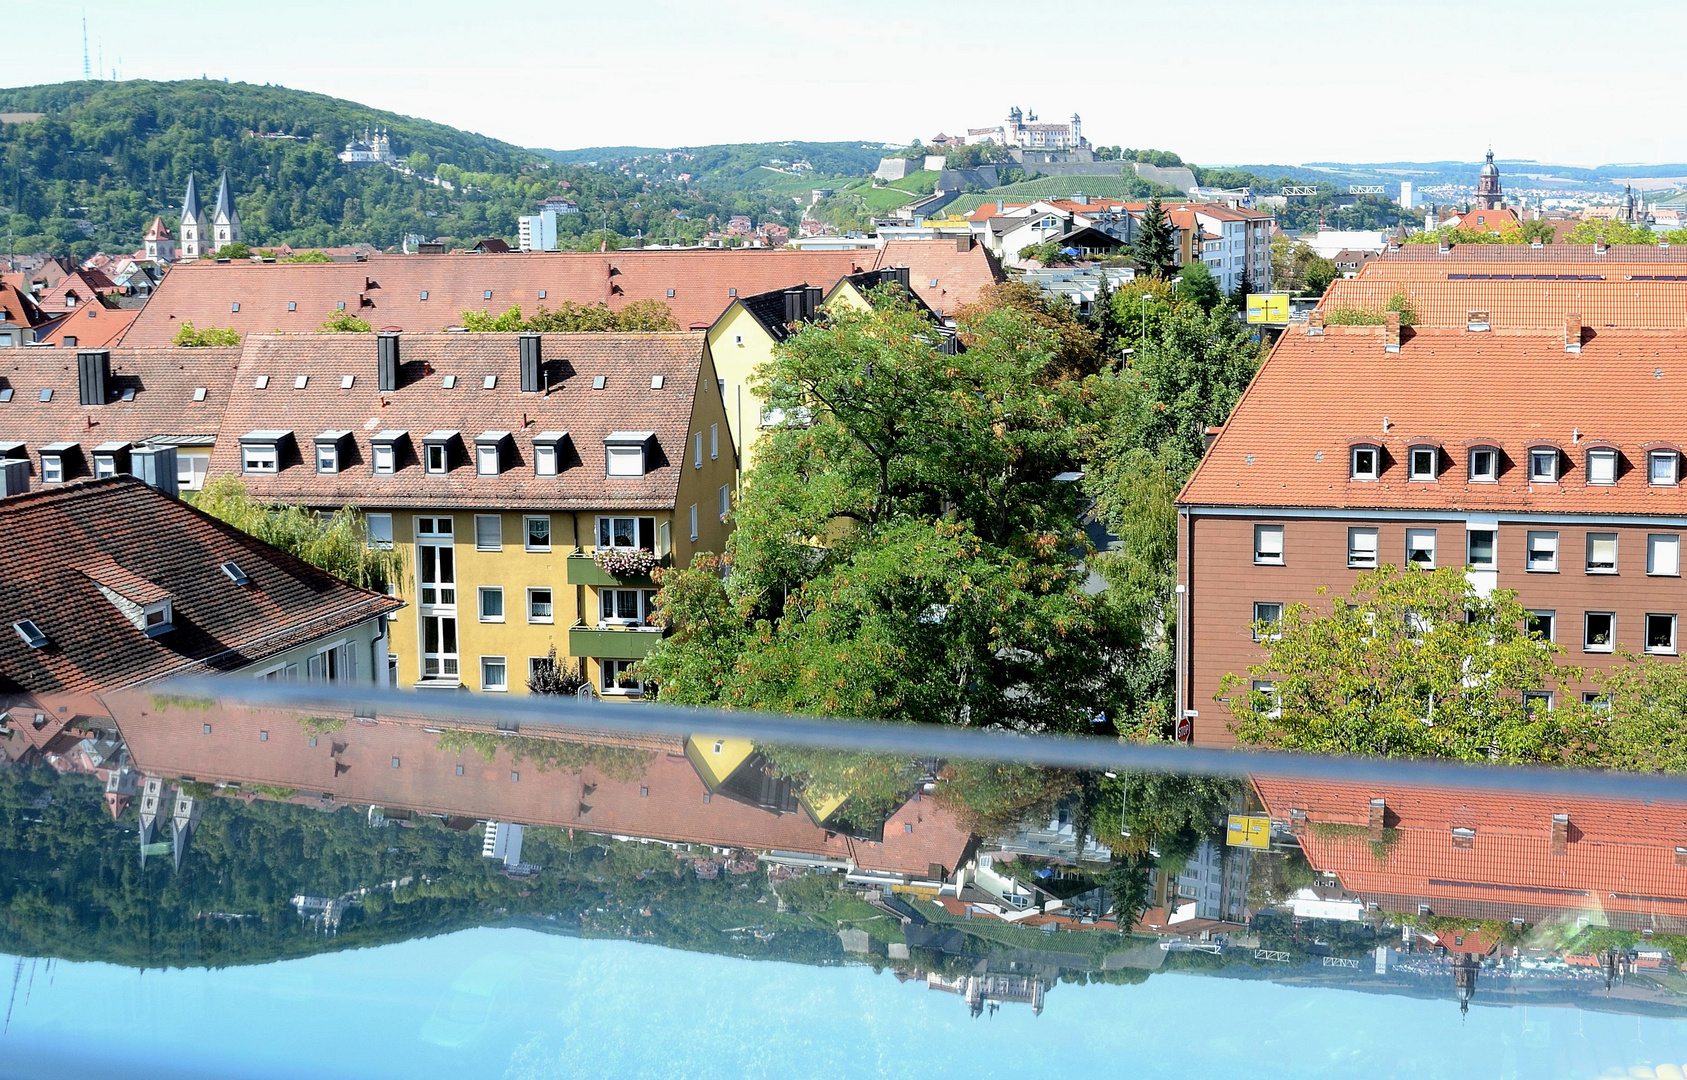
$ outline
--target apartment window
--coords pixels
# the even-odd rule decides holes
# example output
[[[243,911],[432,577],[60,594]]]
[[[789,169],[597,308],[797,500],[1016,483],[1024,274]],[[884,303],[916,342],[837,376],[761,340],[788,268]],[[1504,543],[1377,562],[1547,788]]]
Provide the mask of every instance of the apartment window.
[[[478,589],[479,622],[500,623],[505,621],[504,598],[502,587],[490,586],[483,586]]]
[[[1256,698],[1256,704],[1266,704],[1263,715],[1270,719],[1279,719],[1281,715],[1281,699],[1274,682],[1266,680],[1252,680],[1251,689],[1255,695],[1264,695],[1264,702]]]
[[[1581,697],[1582,703],[1590,708],[1594,713],[1609,713],[1611,702],[1609,695],[1602,694],[1595,692],[1582,692]]]
[[[1438,478],[1440,452],[1438,448],[1430,446],[1411,447],[1409,461],[1409,479],[1416,481],[1432,481]]]
[[[475,542],[477,551],[500,551],[502,547],[502,520],[500,515],[475,515],[474,521],[475,529]]]
[[[1255,525],[1253,531],[1254,536],[1253,543],[1253,561],[1257,564],[1280,565],[1284,563],[1284,525]]]
[[[697,504],[691,504],[689,508],[689,533],[691,542],[696,542],[699,538],[699,516]]]
[[[329,442],[317,442],[316,447],[316,459],[317,469],[320,474],[331,474],[339,472],[339,448],[337,443]]]
[[[718,459],[718,424],[711,424],[709,433],[710,459]]]
[[[552,588],[529,588],[527,592],[528,600],[528,622],[533,623],[554,623]]]
[[[1527,533],[1526,570],[1533,572],[1557,572],[1559,535],[1557,531],[1531,531]]]
[[[549,552],[552,548],[551,518],[546,516],[524,518],[525,550],[532,552]]]
[[[1283,604],[1279,602],[1254,602],[1253,607],[1253,639],[1259,641],[1280,636],[1278,631],[1282,618]]]
[[[41,476],[43,484],[57,484],[63,482],[65,474],[62,455],[54,454],[42,454],[41,459]]]
[[[556,670],[556,663],[549,655],[541,657],[529,657],[529,681],[531,682],[543,675],[548,675]]]
[[[1527,623],[1527,630],[1530,635],[1549,642],[1555,641],[1556,617],[1555,611],[1547,610],[1537,610],[1528,612]]]
[[[1551,448],[1538,448],[1530,451],[1530,478],[1532,482],[1543,483],[1556,483],[1559,478],[1559,451]]]
[[[378,474],[391,474],[395,472],[396,460],[396,448],[391,442],[385,443],[376,443],[373,448],[373,471]]]
[[[1471,450],[1469,456],[1469,479],[1473,482],[1497,482],[1498,466],[1498,451],[1491,447],[1479,447]]]
[[[694,468],[701,468],[703,461],[703,433],[700,431],[694,433]]]
[[[1586,572],[1590,574],[1614,574],[1618,572],[1617,556],[1618,552],[1618,536],[1614,533],[1589,533],[1586,540],[1587,546]]]
[[[610,445],[606,447],[606,473],[610,476],[642,476],[644,472],[644,446],[640,445]]]
[[[448,446],[443,443],[429,443],[424,446],[426,472],[434,474],[442,474],[448,472]]]
[[[1675,486],[1679,479],[1679,454],[1672,450],[1653,450],[1648,455],[1648,473],[1649,483],[1654,486]]]
[[[1495,564],[1495,530],[1467,530],[1467,565],[1473,568],[1492,568]]]
[[[1596,485],[1615,485],[1617,478],[1617,452],[1613,449],[1601,449],[1590,449],[1587,454],[1587,470],[1586,483]]]
[[[648,625],[655,610],[656,590],[610,589],[599,589],[600,625]]]
[[[365,518],[365,525],[368,546],[372,549],[391,550],[394,542],[392,514],[368,514]]]
[[[451,616],[425,615],[421,618],[422,628],[422,675],[424,680],[456,681],[459,677],[457,634],[457,619]]]
[[[636,550],[651,550],[651,535],[655,530],[654,518],[618,517],[605,516],[597,519],[597,547],[601,549]]]
[[[1675,534],[1650,534],[1647,539],[1647,574],[1655,576],[1679,576],[1679,536]]]
[[[476,446],[477,475],[486,476],[497,476],[500,472],[500,446],[495,443],[481,443]]]
[[[266,444],[246,444],[242,446],[242,469],[243,473],[272,474],[278,472],[279,455],[277,445],[272,443]],[[48,480],[44,474],[44,482],[56,482]]]
[[[1357,446],[1351,450],[1351,478],[1355,480],[1376,480],[1380,475],[1380,448],[1373,446]]]
[[[731,485],[722,485],[719,490],[718,496],[719,512],[719,518],[722,522],[726,521],[731,509]]]
[[[422,517],[416,520],[416,542],[421,605],[425,607],[441,606],[455,607],[455,575],[453,522],[451,518]]]
[[[504,692],[508,691],[506,658],[502,656],[482,656],[481,661],[481,690],[491,692]]]
[[[1377,528],[1348,528],[1348,566],[1352,568],[1375,568],[1378,564],[1379,537]]]
[[[642,682],[631,675],[630,670],[637,661],[604,659],[600,661],[601,673],[601,692],[606,695],[633,696],[642,694]]]
[[[1424,569],[1434,569],[1436,564],[1436,529],[1407,529],[1406,534],[1406,555],[1408,564]]]
[[[1585,612],[1584,617],[1584,650],[1590,652],[1612,652],[1614,648],[1614,625],[1615,615],[1611,612]]]
[[[1549,711],[1553,710],[1554,702],[1554,697],[1551,691],[1537,691],[1524,691],[1523,698],[1524,705],[1532,710],[1538,705]],[[1474,830],[1463,830],[1469,833],[1473,842]],[[1455,846],[1457,846],[1457,834],[1459,830],[1455,830]]]
[[[1677,653],[1676,636],[1677,615],[1648,613],[1646,617],[1645,632],[1645,653],[1672,654]]]

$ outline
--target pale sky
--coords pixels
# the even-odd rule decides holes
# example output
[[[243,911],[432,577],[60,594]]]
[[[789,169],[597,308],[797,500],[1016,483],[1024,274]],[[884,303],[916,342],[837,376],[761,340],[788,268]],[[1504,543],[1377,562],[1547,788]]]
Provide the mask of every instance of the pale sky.
[[[7,21],[29,44],[8,50],[0,81],[13,86],[80,78],[82,11],[94,60],[128,78],[220,78],[312,90],[538,147],[669,146],[784,139],[906,141],[996,122],[1015,103],[1053,121],[1079,111],[1092,143],[1170,149],[1202,164],[1478,160],[1491,138],[1498,156],[1577,164],[1687,161],[1687,135],[1656,110],[1676,98],[1675,50],[1612,30],[1597,7],[1560,0],[1419,0],[1414,3],[1320,0],[1278,5],[1211,0],[1196,7],[1157,0],[1043,7],[1000,1],[857,0],[847,3],[645,0],[636,3],[569,0],[548,5],[414,1],[398,4],[313,0],[223,3],[28,0]],[[1621,26],[1668,29],[1681,13],[1674,3],[1640,0],[1621,6]],[[1585,32],[1612,47],[1578,47]]]

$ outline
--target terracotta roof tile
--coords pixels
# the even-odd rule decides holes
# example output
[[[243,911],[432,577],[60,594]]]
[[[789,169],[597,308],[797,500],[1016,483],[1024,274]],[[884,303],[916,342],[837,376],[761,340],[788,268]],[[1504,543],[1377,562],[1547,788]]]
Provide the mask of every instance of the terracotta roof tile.
[[[1357,277],[1333,282],[1318,306],[1324,310],[1348,307],[1380,311],[1396,293],[1403,293],[1414,309],[1419,327],[1465,327],[1469,311],[1487,311],[1490,325],[1497,329],[1527,328],[1562,329],[1566,313],[1579,314],[1584,327],[1687,328],[1687,272],[1677,281],[1636,281],[1617,279],[1598,281],[1528,281],[1433,277],[1393,278],[1362,273]]]
[[[1586,332],[1580,355],[1566,354],[1563,331],[1408,329],[1399,353],[1385,352],[1381,326],[1333,326],[1317,337],[1296,325],[1279,340],[1182,493],[1181,502],[1199,505],[1444,510],[1510,510],[1558,513],[1687,514],[1687,488],[1647,486],[1643,450],[1656,441],[1677,438],[1687,420],[1687,330],[1598,330]],[[1580,447],[1592,441],[1616,446],[1627,461],[1614,487],[1587,484]],[[1533,485],[1528,478],[1526,451],[1532,440],[1552,440],[1564,450],[1561,483]],[[1439,442],[1446,451],[1439,482],[1407,481],[1406,449],[1416,441]],[[1477,440],[1501,448],[1502,468],[1497,483],[1467,483],[1465,449]],[[1384,447],[1385,468],[1378,482],[1349,481],[1349,448],[1357,440]]]
[[[46,488],[0,502],[0,630],[0,692],[38,694],[113,689],[173,675],[223,671],[254,663],[300,643],[334,633],[402,605],[382,595],[351,586],[147,486],[130,476]],[[99,589],[101,584],[134,603],[146,605],[166,596],[171,600],[175,630],[149,638]],[[48,638],[45,647],[33,648],[11,626],[22,619],[32,620]],[[234,560],[250,581],[238,586],[219,566]]]
[[[47,334],[42,336],[41,341],[57,345],[67,345],[66,338],[73,338],[75,348],[106,348],[119,341],[141,312],[136,308],[107,308],[103,304],[93,303],[79,308],[68,315]]]

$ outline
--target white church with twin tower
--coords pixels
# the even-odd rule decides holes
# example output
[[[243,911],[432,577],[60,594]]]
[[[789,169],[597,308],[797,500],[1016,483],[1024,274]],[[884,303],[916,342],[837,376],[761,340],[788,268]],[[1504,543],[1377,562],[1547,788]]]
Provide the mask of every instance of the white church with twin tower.
[[[189,175],[179,225],[179,246],[174,242],[161,216],[156,216],[145,237],[146,257],[163,262],[173,261],[178,255],[182,259],[195,259],[214,254],[226,246],[242,242],[241,224],[234,202],[226,169],[220,180],[213,212],[208,219],[201,203],[194,174]]]

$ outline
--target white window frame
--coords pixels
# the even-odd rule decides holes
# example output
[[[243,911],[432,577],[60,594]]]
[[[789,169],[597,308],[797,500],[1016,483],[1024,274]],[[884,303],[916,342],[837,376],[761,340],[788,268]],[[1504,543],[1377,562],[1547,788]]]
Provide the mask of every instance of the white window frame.
[[[711,423],[710,428],[710,459],[718,459],[719,453],[718,423]]]
[[[393,518],[392,513],[370,513],[365,515],[365,528],[368,547],[373,550],[390,550],[394,547]]]
[[[478,621],[482,623],[502,623],[506,621],[506,610],[504,602],[504,590],[502,586],[478,586],[477,591],[477,611]],[[496,615],[488,615],[486,602],[489,596],[496,596],[499,611]]]
[[[1281,602],[1256,602],[1252,604],[1253,618],[1251,625],[1253,641],[1274,640],[1280,637],[1280,631],[1276,633],[1268,632],[1262,635],[1259,628],[1262,623],[1280,627],[1286,605]],[[1262,613],[1265,609],[1277,609],[1275,618],[1263,618]]]
[[[690,539],[693,543],[699,540],[699,516],[698,505],[694,503],[689,506],[689,517]]]
[[[1497,483],[1499,467],[1499,450],[1492,446],[1483,445],[1471,448],[1468,456],[1467,473],[1469,481],[1475,483]],[[1478,472],[1478,460],[1484,456],[1489,466],[1486,472]]]
[[[1285,536],[1285,526],[1281,524],[1254,524],[1253,529],[1253,562],[1257,565],[1284,565],[1286,557]],[[1275,537],[1275,553],[1267,550],[1268,546],[1264,541],[1269,537]]]
[[[429,611],[439,609],[447,613],[455,614],[457,589],[455,551],[454,521],[452,517],[418,516],[414,522],[414,545],[416,549],[417,598],[420,606]],[[431,561],[437,579],[430,584],[423,577]]]
[[[1537,447],[1529,447],[1528,454],[1530,483],[1559,483],[1562,452],[1552,447]],[[1543,470],[1541,466],[1549,464],[1549,468]]]
[[[94,478],[108,478],[116,476],[118,472],[115,453],[94,454]]]
[[[322,475],[337,474],[340,470],[340,453],[338,443],[318,442],[315,446],[316,468],[317,473]]]
[[[1264,716],[1268,719],[1276,720],[1281,718],[1282,711],[1281,694],[1275,682],[1271,680],[1252,680],[1249,687],[1254,694],[1268,694],[1274,703],[1272,708],[1265,711]]]
[[[499,476],[501,471],[501,448],[498,444],[476,443],[476,475],[481,476]]]
[[[1535,702],[1543,702],[1549,712],[1553,710],[1555,705],[1554,694],[1550,691],[1533,690],[1524,692],[1522,696],[1523,703],[1527,708]],[[1468,830],[1454,829],[1455,836],[1461,832],[1469,832],[1472,843],[1474,839],[1474,830]]]
[[[449,448],[448,444],[441,442],[424,443],[424,466],[425,472],[431,475],[443,475],[449,472]],[[437,459],[438,467],[434,467]]]
[[[1380,563],[1380,531],[1376,528],[1352,527],[1347,530],[1348,540],[1347,567],[1357,569],[1375,569]],[[1368,535],[1371,541],[1369,557],[1369,561],[1364,561],[1362,557],[1356,558],[1360,550],[1355,544],[1355,538],[1362,535]]]
[[[242,444],[242,474],[273,475],[279,472],[279,446],[274,443]]]
[[[1542,639],[1549,642],[1556,642],[1556,633],[1558,626],[1557,614],[1555,609],[1529,610],[1528,614],[1530,622],[1529,631],[1532,635],[1535,628],[1544,622],[1546,633],[1542,635]]]
[[[191,452],[178,449],[177,460],[178,486],[180,490],[202,490],[207,476],[210,455],[208,451]]]
[[[503,547],[502,514],[476,514],[473,519],[474,527],[475,551],[492,552],[501,551]],[[488,543],[483,541],[483,528],[490,522],[496,526],[496,543]]]
[[[1350,447],[1350,479],[1356,481],[1374,481],[1380,479],[1381,467],[1381,447],[1374,444],[1360,444]],[[1370,454],[1371,469],[1362,471],[1360,464],[1361,454]]]
[[[1527,534],[1526,543],[1525,566],[1527,573],[1557,573],[1559,568],[1560,546],[1560,535],[1558,531],[1548,530],[1530,530]],[[1536,543],[1537,539],[1544,541],[1550,538],[1551,560],[1543,559],[1537,561],[1536,554],[1537,548]]]
[[[1494,569],[1497,565],[1497,529],[1468,529],[1466,533],[1467,541],[1467,551],[1466,566],[1474,569]],[[1478,535],[1487,535],[1490,539],[1490,550],[1487,562],[1477,562],[1474,558],[1474,547],[1473,538]]]
[[[1680,478],[1680,454],[1673,450],[1653,450],[1648,452],[1647,461],[1647,477],[1649,486],[1664,487],[1678,486]]]
[[[1619,534],[1614,532],[1588,532],[1586,536],[1586,555],[1585,572],[1591,575],[1614,575],[1619,573]],[[1594,547],[1596,540],[1609,539],[1611,547],[1610,567],[1596,567],[1594,563]]]
[[[731,508],[731,485],[722,485],[719,489],[718,497],[719,519],[723,523],[727,521]]]
[[[1595,486],[1612,486],[1617,482],[1618,458],[1616,449],[1600,447],[1588,450],[1586,457],[1586,483]],[[1608,478],[1604,476],[1608,469]]]
[[[395,443],[389,442],[378,442],[373,444],[372,459],[372,473],[379,475],[393,475],[396,471],[397,448]]]
[[[527,620],[529,624],[555,624],[555,612],[556,590],[550,587],[528,587],[526,591],[527,607]],[[545,604],[551,610],[546,614],[536,614],[535,595],[540,593],[546,594],[549,598]]]
[[[1408,447],[1408,480],[1418,482],[1433,482],[1438,480],[1441,454],[1440,447],[1420,444]],[[1430,464],[1427,472],[1419,471],[1419,455],[1428,455]]]
[[[607,445],[605,449],[606,453],[606,477],[642,477],[646,471],[645,453],[647,449],[642,445]],[[636,460],[636,469],[628,466]],[[617,467],[617,461],[622,462],[621,467]]]
[[[46,484],[62,484],[65,480],[65,473],[62,454],[41,454],[41,483]]]
[[[553,551],[553,523],[550,515],[526,515],[523,519],[523,543],[525,552],[547,553]],[[543,545],[537,545],[533,542],[532,529],[533,522],[544,521],[545,541]]]
[[[642,550],[639,544],[639,515],[600,515],[597,519],[596,546],[598,550]],[[616,522],[632,522],[632,540],[630,544],[615,543]],[[603,543],[606,535],[611,542]],[[605,532],[605,523],[608,523],[608,533]]]
[[[619,680],[612,678],[612,672],[618,673],[638,661],[622,659],[599,659],[600,670],[599,691],[603,696],[642,697],[643,689],[642,681],[633,680],[634,686],[628,687],[619,685]]]
[[[535,476],[551,477],[559,475],[560,454],[558,445],[554,443],[541,443],[535,445]]]
[[[501,693],[508,692],[508,671],[507,658],[501,655],[495,656],[482,655],[480,659],[480,689],[484,692],[496,692]],[[502,672],[502,681],[497,683],[490,682],[488,677],[489,669],[494,666]]]
[[[1658,655],[1675,655],[1678,651],[1678,619],[1675,613],[1665,613],[1649,612],[1645,614],[1644,633],[1644,653]],[[1654,619],[1669,619],[1670,638],[1667,646],[1654,646],[1652,642],[1652,628]]]
[[[1583,651],[1593,653],[1614,653],[1616,614],[1610,611],[1586,611],[1584,617]],[[1593,643],[1592,620],[1595,616],[1608,619],[1606,640],[1602,643]]]
[[[703,464],[703,434],[700,430],[694,433],[694,469],[701,469]]]
[[[1647,536],[1647,563],[1646,572],[1648,576],[1657,576],[1680,577],[1680,534],[1658,534],[1654,533]],[[1670,569],[1659,569],[1659,553],[1665,550],[1670,551]]]
[[[598,589],[598,604],[597,625],[601,627],[618,626],[651,626],[650,620],[655,608],[656,589],[605,587]],[[621,609],[621,601],[626,594],[632,594],[637,611],[636,617],[630,618],[618,614]],[[608,615],[603,613],[606,602],[612,604],[611,610],[617,613]]]
[[[1433,528],[1407,528],[1406,533],[1405,561],[1409,565],[1428,570],[1434,570],[1438,564],[1438,530]],[[1413,559],[1413,551],[1423,546],[1420,544],[1413,541],[1421,541],[1426,536],[1428,541],[1427,551],[1429,556],[1428,561]]]
[[[460,632],[455,614],[430,612],[420,616],[418,629],[421,660],[420,673],[422,681],[460,684]],[[438,637],[436,650],[430,652],[427,648],[427,633],[430,628],[434,629]],[[446,651],[447,627],[455,649]]]

